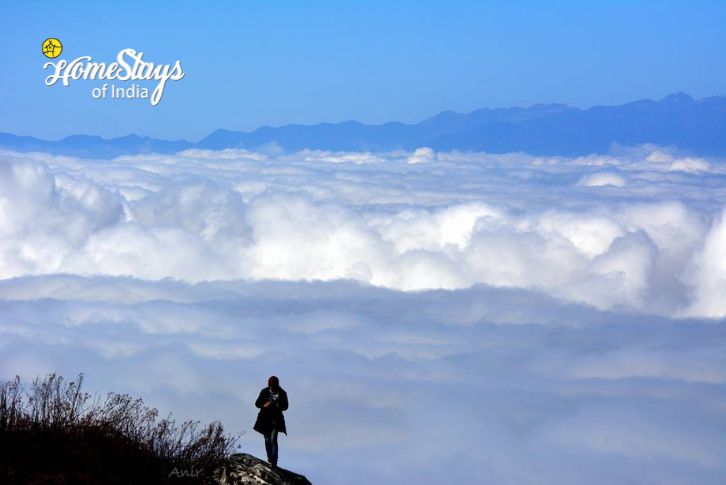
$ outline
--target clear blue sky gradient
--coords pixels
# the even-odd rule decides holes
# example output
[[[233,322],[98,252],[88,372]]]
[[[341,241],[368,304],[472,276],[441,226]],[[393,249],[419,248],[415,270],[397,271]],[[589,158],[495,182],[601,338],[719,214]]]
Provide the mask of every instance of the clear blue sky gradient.
[[[0,131],[55,139],[80,132],[108,137],[134,133],[156,137],[198,139],[217,128],[248,130],[264,125],[348,120],[377,123],[394,120],[413,122],[447,109],[464,112],[479,108],[557,102],[580,106],[619,103],[641,98],[657,98],[681,90],[697,97],[726,94],[726,2],[680,1],[527,2],[425,1],[308,2],[298,1],[121,2],[15,2],[0,6]],[[97,61],[112,61],[119,50],[130,46],[145,53],[145,59],[163,63],[181,60],[187,77],[168,86],[160,106],[152,107],[147,101],[93,100],[89,91],[100,82],[77,82],[66,88],[45,86],[41,42],[52,35],[64,42],[64,59],[90,54]]]

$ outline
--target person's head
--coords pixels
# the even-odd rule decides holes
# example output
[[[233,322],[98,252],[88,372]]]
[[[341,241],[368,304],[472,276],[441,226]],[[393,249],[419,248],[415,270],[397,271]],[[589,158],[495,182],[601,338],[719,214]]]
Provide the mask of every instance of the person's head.
[[[278,377],[274,376],[269,377],[268,382],[268,386],[271,388],[275,389],[279,387],[279,381]]]

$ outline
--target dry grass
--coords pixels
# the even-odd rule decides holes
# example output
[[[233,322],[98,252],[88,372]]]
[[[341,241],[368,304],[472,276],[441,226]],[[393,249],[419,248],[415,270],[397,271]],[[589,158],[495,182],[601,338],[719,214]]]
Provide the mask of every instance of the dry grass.
[[[28,387],[17,378],[0,382],[0,483],[124,483],[197,483],[208,481],[212,473],[234,449],[238,438],[227,435],[218,421],[201,427],[198,421],[175,422],[170,416],[160,419],[157,410],[144,405],[143,401],[125,394],[109,393],[104,397],[92,396],[82,390],[83,374],[70,383],[54,373],[42,378],[36,378]]]

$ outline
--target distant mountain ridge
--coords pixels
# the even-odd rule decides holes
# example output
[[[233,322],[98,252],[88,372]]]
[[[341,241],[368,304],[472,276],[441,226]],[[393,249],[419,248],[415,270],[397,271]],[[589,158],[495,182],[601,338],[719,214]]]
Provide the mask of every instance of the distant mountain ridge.
[[[46,141],[31,137],[0,133],[0,147],[21,151],[41,151],[66,155],[103,158],[111,158],[124,154],[155,153],[172,153],[191,148],[214,149],[238,148],[253,149],[266,145],[276,144],[287,150],[313,149],[351,151],[385,151],[397,149],[411,150],[424,146],[440,150],[484,151],[492,153],[525,152],[535,155],[583,155],[606,152],[613,144],[630,145],[649,143],[673,145],[700,155],[726,156],[726,95],[696,99],[679,91],[658,101],[640,100],[616,106],[597,106],[584,109],[575,108],[562,104],[539,104],[528,107],[481,109],[465,114],[446,111],[414,124],[391,122],[379,125],[367,125],[354,121],[308,125],[291,124],[279,127],[266,126],[247,132],[218,129],[196,143],[183,140],[170,141],[132,135],[110,139],[86,135],[73,135],[58,141]]]

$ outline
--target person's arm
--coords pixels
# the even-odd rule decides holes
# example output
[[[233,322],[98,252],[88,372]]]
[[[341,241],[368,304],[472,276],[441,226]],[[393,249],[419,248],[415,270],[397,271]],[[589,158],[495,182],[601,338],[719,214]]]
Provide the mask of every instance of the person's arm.
[[[280,392],[279,407],[280,411],[284,411],[288,409],[288,400],[287,395],[285,391]]]
[[[263,389],[260,393],[254,405],[258,408],[263,408],[267,401],[265,394],[265,390]]]

